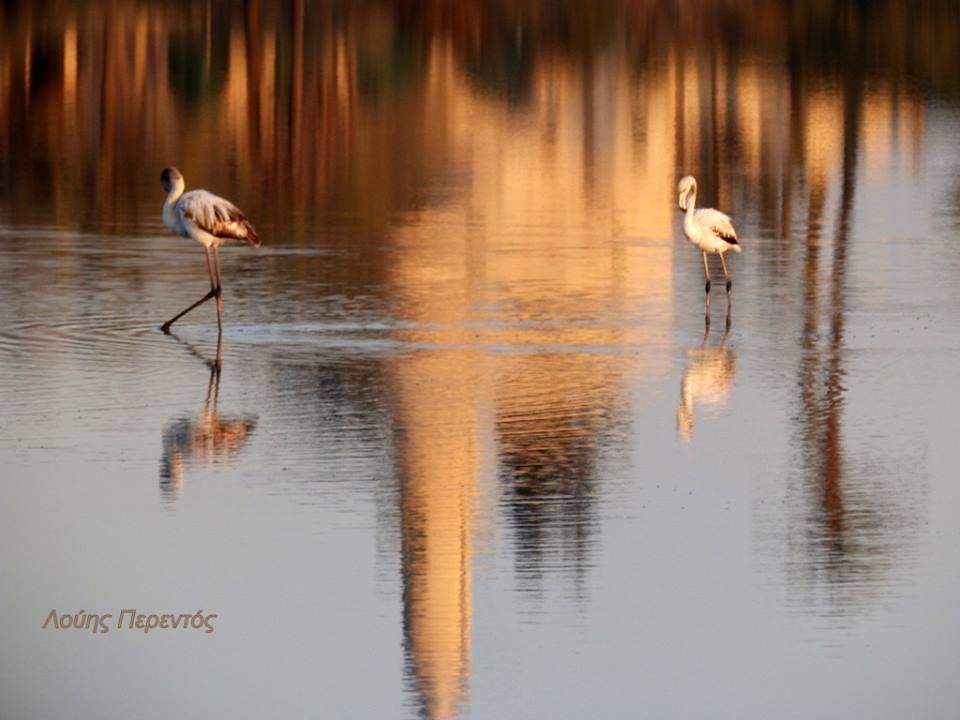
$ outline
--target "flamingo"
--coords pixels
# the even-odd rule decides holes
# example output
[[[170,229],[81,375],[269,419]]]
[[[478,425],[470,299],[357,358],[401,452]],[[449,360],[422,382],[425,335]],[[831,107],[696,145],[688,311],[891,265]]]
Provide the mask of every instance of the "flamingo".
[[[209,299],[216,297],[218,332],[222,332],[222,294],[220,276],[219,246],[228,242],[245,242],[259,248],[261,242],[254,228],[242,211],[230,202],[205,190],[184,191],[185,185],[184,178],[176,167],[166,167],[161,174],[161,185],[168,194],[162,210],[162,217],[165,224],[175,234],[196,240],[204,246],[211,289],[208,294],[163,324],[160,329],[169,335],[171,325],[182,316]]]
[[[728,297],[732,288],[732,280],[725,261],[724,253],[731,251],[739,253],[742,249],[737,239],[735,230],[729,216],[715,209],[695,209],[697,185],[694,176],[685,176],[678,182],[679,207],[685,211],[683,229],[688,241],[702,251],[706,281],[705,288],[707,307],[707,318],[709,323],[709,297],[711,281],[706,253],[715,253],[719,255],[726,281],[726,289]]]

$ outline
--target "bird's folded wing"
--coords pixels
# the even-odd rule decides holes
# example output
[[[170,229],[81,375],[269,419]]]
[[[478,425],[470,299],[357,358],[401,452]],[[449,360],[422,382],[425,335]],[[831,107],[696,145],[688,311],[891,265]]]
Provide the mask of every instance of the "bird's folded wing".
[[[260,246],[260,241],[254,228],[240,209],[228,201],[204,190],[196,190],[184,194],[178,203],[178,208],[183,220],[216,237],[247,242],[255,246]]]
[[[717,237],[731,244],[738,244],[737,236],[730,217],[720,211],[713,209],[701,209],[696,212],[696,220],[703,228]]]

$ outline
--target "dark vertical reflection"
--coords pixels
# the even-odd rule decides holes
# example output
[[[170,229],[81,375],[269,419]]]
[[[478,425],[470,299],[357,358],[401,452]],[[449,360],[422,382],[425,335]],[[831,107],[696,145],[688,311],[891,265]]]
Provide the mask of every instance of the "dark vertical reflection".
[[[788,79],[788,102],[789,122],[787,158],[783,166],[782,179],[780,238],[786,241],[784,247],[791,250],[793,243],[794,180],[804,153],[803,144],[804,133],[803,122],[805,112],[803,88],[802,65],[799,58],[798,42],[794,32],[789,34],[786,58],[786,68]]]
[[[846,282],[850,217],[853,207],[857,166],[863,81],[862,66],[857,58],[845,72],[843,91],[843,157],[841,175],[841,192],[830,277],[830,327],[828,339],[827,368],[824,403],[825,419],[822,449],[825,459],[823,470],[824,492],[823,504],[831,547],[836,549],[838,558],[842,557],[844,548],[843,449],[841,434],[844,399],[844,332],[846,316]]]
[[[857,568],[869,565],[869,559],[851,539],[846,507],[844,474],[846,462],[842,437],[844,331],[845,315],[845,282],[849,225],[857,167],[862,76],[857,61],[844,71],[842,102],[842,159],[840,198],[828,280],[828,291],[823,298],[820,274],[822,259],[821,226],[826,190],[823,176],[810,177],[804,282],[806,304],[801,343],[803,349],[799,382],[803,468],[811,501],[809,522],[814,532],[806,535],[805,571],[814,587],[822,582],[827,587],[843,588]],[[825,316],[829,325],[825,348],[821,347],[818,331],[820,318]],[[802,525],[796,532],[806,532]]]
[[[895,561],[902,512],[891,506],[890,496],[876,488],[887,462],[862,457],[849,449],[845,436],[847,356],[846,339],[849,250],[860,150],[865,89],[864,48],[856,43],[841,76],[841,158],[836,219],[832,244],[825,246],[822,237],[825,204],[830,190],[822,170],[811,164],[806,180],[808,188],[803,284],[805,303],[801,334],[801,355],[798,386],[799,398],[797,425],[800,453],[801,497],[796,498],[803,510],[791,529],[791,543],[799,555],[792,557],[789,567],[795,589],[812,595],[804,604],[816,606],[823,602],[826,612],[841,615],[869,600],[878,587],[877,577]],[[796,158],[802,157],[807,148],[798,141],[790,141]],[[791,82],[802,84],[797,67]],[[797,97],[795,107],[802,109],[802,101]]]
[[[303,149],[303,122],[304,46],[305,0],[291,0],[291,27],[292,41],[290,45],[291,60],[290,65],[289,114],[290,120],[287,164],[290,169],[290,192],[295,196],[299,193],[302,181],[302,172],[299,160]]]
[[[686,114],[686,100],[685,96],[686,88],[686,80],[684,55],[675,49],[674,70],[675,74],[674,95],[673,101],[675,122],[674,123],[674,164],[676,168],[688,168],[688,160],[685,140]]]
[[[540,595],[551,573],[568,579],[567,591],[575,597],[585,597],[587,572],[591,566],[597,533],[600,463],[604,452],[624,431],[618,394],[618,372],[604,360],[563,356],[538,356],[513,362],[504,372],[497,395],[495,430],[499,455],[499,474],[503,489],[501,504],[505,511],[515,546],[515,570],[520,591]]]
[[[718,107],[718,85],[717,81],[718,65],[715,47],[707,47],[701,51],[699,59],[699,70],[698,105],[700,109],[700,126],[697,135],[700,142],[700,154],[698,166],[704,169],[702,184],[709,190],[702,199],[703,206],[712,207],[719,205],[721,176],[720,171],[720,153],[718,132],[719,118]]]
[[[263,54],[262,50],[263,38],[261,23],[259,0],[244,0],[244,13],[245,29],[244,36],[247,72],[246,76],[249,152],[255,158],[260,157],[261,129],[261,80],[263,72],[271,70],[262,66]]]

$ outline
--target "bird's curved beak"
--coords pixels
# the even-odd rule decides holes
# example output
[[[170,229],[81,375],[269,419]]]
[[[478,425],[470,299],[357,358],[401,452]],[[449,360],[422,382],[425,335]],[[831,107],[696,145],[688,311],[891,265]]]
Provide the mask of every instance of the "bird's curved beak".
[[[679,194],[679,203],[680,209],[685,211],[687,208],[687,195],[688,195],[687,191],[684,191]]]

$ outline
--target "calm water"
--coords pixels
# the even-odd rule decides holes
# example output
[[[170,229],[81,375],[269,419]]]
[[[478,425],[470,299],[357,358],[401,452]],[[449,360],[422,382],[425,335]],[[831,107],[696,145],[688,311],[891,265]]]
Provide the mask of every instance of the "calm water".
[[[0,662],[2,718],[335,718],[655,717],[660,718],[956,718],[960,709],[960,543],[956,443],[960,314],[960,32],[953,4],[601,3],[181,3],[118,2],[42,7],[10,2],[0,10]],[[165,337],[156,327],[208,289],[203,256],[197,244],[171,236],[160,222],[160,168],[175,163],[189,183],[233,198],[256,223],[265,245],[224,251],[226,325],[219,351],[213,305],[198,308]],[[700,202],[732,213],[745,251],[730,260],[735,282],[729,332],[720,282],[705,334],[701,259],[683,239],[674,186],[688,172],[700,179]],[[215,633],[41,630],[49,611],[115,613],[126,607],[146,613],[216,612]]]

